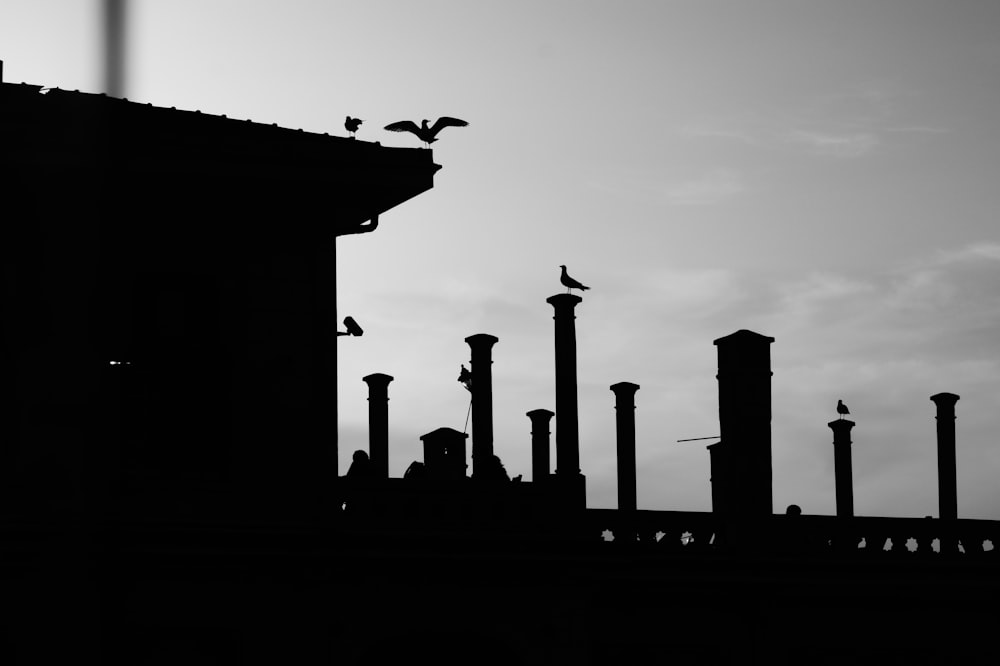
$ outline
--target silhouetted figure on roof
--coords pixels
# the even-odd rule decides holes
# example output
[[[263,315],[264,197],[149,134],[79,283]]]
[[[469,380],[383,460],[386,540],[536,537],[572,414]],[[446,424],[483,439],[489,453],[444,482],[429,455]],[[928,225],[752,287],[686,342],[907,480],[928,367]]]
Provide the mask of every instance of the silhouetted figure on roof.
[[[352,462],[347,472],[346,476],[353,480],[370,479],[373,475],[373,470],[369,456],[364,450],[356,450],[353,455]]]
[[[510,482],[510,478],[502,462],[498,456],[494,454],[487,458],[487,462],[482,471],[477,476],[481,479],[488,482]]]
[[[472,390],[472,375],[470,371],[462,364],[460,374],[457,381],[463,384],[463,385],[470,393]]]
[[[566,265],[560,265],[561,271],[561,275],[560,280],[562,285],[567,287],[567,293],[570,293],[571,289],[586,290],[590,289],[568,275]]]
[[[417,480],[425,479],[427,475],[425,463],[419,461],[413,461],[404,473],[404,479]]]
[[[346,130],[350,133],[352,139],[356,137],[356,133],[363,122],[363,120],[357,118],[353,118],[350,116],[346,116],[344,125]]]
[[[844,404],[842,400],[838,400],[837,409],[838,414],[840,415],[840,419],[843,419],[844,416],[850,414],[848,407]]]
[[[432,126],[428,127],[428,120],[422,120],[420,127],[413,122],[408,120],[395,122],[385,126],[385,130],[396,132],[410,132],[417,136],[424,143],[426,147],[437,140],[436,136],[443,128],[451,126],[458,127],[463,127],[468,125],[467,121],[451,117],[440,117]]]

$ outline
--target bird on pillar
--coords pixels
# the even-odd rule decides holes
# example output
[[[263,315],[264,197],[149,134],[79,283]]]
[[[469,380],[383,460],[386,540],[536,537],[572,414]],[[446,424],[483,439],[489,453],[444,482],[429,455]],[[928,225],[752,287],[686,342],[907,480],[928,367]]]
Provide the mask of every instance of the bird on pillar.
[[[590,289],[568,275],[566,265],[560,265],[561,271],[561,275],[560,280],[562,285],[567,287],[567,293],[570,293],[571,289],[586,290]]]
[[[848,407],[844,404],[842,400],[839,399],[837,405],[837,411],[840,416],[840,419],[843,419],[844,416],[850,414]]]

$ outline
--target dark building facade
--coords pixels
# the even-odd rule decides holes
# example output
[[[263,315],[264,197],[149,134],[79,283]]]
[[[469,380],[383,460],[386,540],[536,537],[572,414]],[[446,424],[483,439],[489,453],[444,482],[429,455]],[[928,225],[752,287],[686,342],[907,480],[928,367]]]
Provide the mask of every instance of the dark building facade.
[[[441,428],[423,436],[424,456],[401,478],[387,478],[388,374],[368,375],[371,444],[346,471],[336,469],[336,238],[375,230],[381,215],[432,187],[436,169],[430,150],[409,150],[33,85],[0,84],[4,294],[0,468],[0,647],[5,663],[280,664],[484,663],[489,664],[940,664],[993,658],[1000,582],[1000,522],[958,519],[954,506],[954,395],[936,394],[942,483],[942,516],[918,520],[853,516],[850,477],[850,420],[831,422],[837,473],[837,516],[775,514],[771,496],[770,337],[743,330],[717,340],[721,441],[710,448],[713,512],[640,511],[635,508],[635,384],[614,384],[621,488],[619,510],[586,509],[586,480],[579,461],[575,332],[578,295],[553,295],[556,410],[532,409],[524,443],[532,448],[532,480],[510,479],[492,445],[492,334],[470,335],[472,434]]]

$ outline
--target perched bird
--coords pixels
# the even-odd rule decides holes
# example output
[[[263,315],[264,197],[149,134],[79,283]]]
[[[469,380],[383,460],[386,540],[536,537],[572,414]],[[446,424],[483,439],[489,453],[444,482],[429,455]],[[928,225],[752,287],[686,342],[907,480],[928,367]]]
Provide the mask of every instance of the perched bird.
[[[849,415],[850,413],[848,407],[844,404],[842,400],[838,400],[837,409],[838,415],[839,413],[841,420],[844,415]]]
[[[462,364],[460,374],[458,380],[468,391],[472,392],[472,373]]]
[[[363,336],[363,330],[352,317],[348,316],[344,320],[344,324],[347,330],[347,333],[352,336]]]
[[[346,116],[344,125],[346,130],[350,133],[352,138],[355,138],[356,133],[363,122],[363,120]]]
[[[451,117],[440,117],[432,126],[428,127],[428,120],[422,120],[420,126],[416,125],[413,121],[406,120],[388,124],[384,129],[395,132],[410,132],[417,136],[428,148],[430,143],[437,141],[436,136],[443,128],[451,126],[458,127],[463,127],[469,125],[466,121]]]
[[[586,290],[590,289],[571,277],[567,273],[566,265],[560,265],[561,271],[561,276],[560,278],[561,284],[567,287],[567,294],[572,289]]]

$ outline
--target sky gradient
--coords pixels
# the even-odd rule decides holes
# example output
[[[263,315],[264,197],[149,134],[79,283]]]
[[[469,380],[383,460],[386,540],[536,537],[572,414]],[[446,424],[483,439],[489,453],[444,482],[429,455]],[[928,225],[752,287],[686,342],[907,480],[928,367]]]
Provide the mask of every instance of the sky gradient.
[[[592,288],[577,309],[581,458],[591,507],[615,507],[614,382],[636,382],[638,505],[647,509],[709,510],[709,461],[704,442],[676,443],[675,439],[718,435],[715,339],[744,328],[772,337],[774,510],[796,503],[807,513],[834,513],[832,421],[841,397],[852,409],[855,512],[859,515],[938,515],[933,393],[957,392],[958,516],[1000,520],[1000,232],[1000,4],[990,0],[686,1],[329,2],[317,0],[130,1],[125,90],[129,99],[341,135],[345,114],[365,119],[358,139],[416,148],[415,137],[380,130],[392,121],[457,115],[471,125],[444,130],[433,151],[440,170],[434,189],[383,216],[377,233],[340,239],[338,252],[339,310],[365,327],[364,338],[340,338],[340,458],[345,470],[353,450],[367,447],[366,374],[390,373],[390,472],[396,476],[422,455],[419,436],[444,425],[463,430],[469,396],[455,378],[470,354],[464,338],[477,332],[494,334],[495,448],[511,475],[530,477],[530,409],[554,407],[552,311],[545,298],[560,292],[558,265]],[[5,80],[87,91],[101,90],[99,1],[93,0],[6,0],[0,8],[0,50]]]

